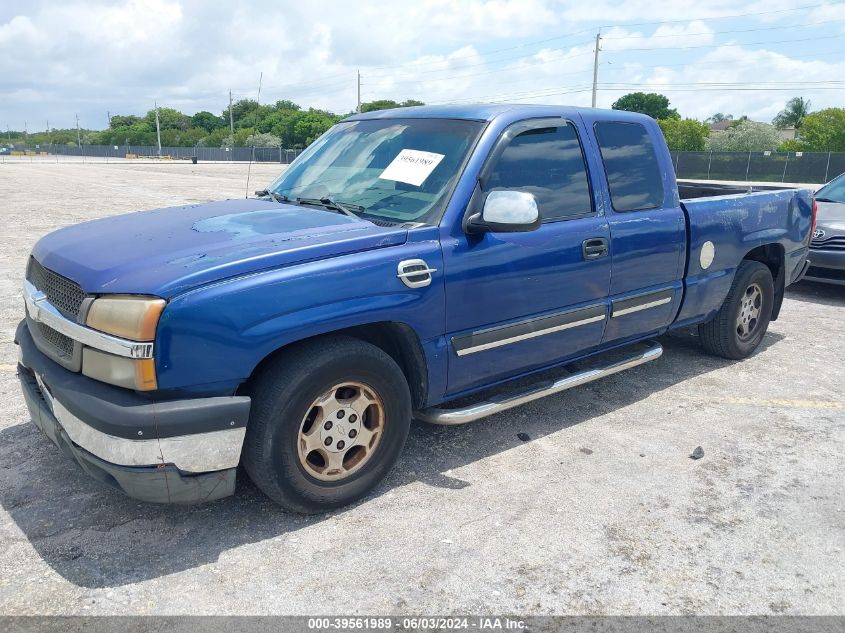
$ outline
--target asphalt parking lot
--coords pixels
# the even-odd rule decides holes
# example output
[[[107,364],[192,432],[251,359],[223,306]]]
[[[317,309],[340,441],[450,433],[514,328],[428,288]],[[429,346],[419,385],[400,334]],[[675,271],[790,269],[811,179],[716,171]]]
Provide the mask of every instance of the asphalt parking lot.
[[[662,338],[666,353],[658,362],[461,427],[415,426],[397,468],[372,498],[342,511],[312,518],[286,514],[268,501],[242,476],[235,497],[198,507],[153,506],[135,502],[87,477],[30,424],[15,373],[14,328],[22,316],[20,284],[28,252],[39,236],[67,224],[127,211],[245,195],[246,164],[96,164],[32,162],[0,164],[0,203],[4,249],[0,255],[0,390],[4,405],[0,431],[0,614],[343,614],[496,613],[545,614],[842,614],[845,601],[845,335],[845,288],[803,283],[791,289],[758,354],[741,364],[705,356],[690,332]],[[254,164],[250,191],[266,186],[281,166]],[[705,451],[702,460],[688,458],[698,445]]]

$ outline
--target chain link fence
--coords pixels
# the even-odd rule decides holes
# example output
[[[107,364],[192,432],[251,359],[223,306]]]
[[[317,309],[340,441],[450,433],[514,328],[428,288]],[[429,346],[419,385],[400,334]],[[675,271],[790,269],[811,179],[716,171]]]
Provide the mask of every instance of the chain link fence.
[[[107,159],[163,159],[190,160],[195,158],[199,161],[249,161],[251,157],[256,162],[271,162],[288,164],[305,150],[301,149],[288,149],[277,147],[240,147],[230,148],[190,147],[162,147],[160,151],[157,146],[146,146],[124,145],[117,146],[97,145],[42,145],[14,149],[0,156],[13,158],[32,157],[53,157],[59,160],[64,157]]]
[[[704,180],[750,181],[801,183],[825,183],[845,171],[845,153],[789,152],[670,152],[678,178]],[[16,149],[0,156],[18,158],[27,156],[54,157],[57,161],[65,157],[106,159],[141,159],[156,160],[167,159],[207,161],[249,161],[252,155],[254,162],[271,162],[289,165],[304,149],[287,149],[276,147],[240,147],[230,148],[188,147],[165,147],[147,146],[122,145],[118,146],[94,145],[50,145]]]
[[[677,178],[701,180],[751,181],[799,183],[825,183],[845,171],[845,153],[788,152],[671,152]]]

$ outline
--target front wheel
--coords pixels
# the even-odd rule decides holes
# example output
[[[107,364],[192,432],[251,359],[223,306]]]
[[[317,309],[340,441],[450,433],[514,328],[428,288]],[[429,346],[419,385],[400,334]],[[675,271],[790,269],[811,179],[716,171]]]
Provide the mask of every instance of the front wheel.
[[[748,357],[757,349],[767,330],[771,317],[774,301],[774,286],[771,272],[767,266],[757,261],[743,260],[738,268],[728,294],[722,306],[713,319],[699,326],[699,334],[704,347],[709,353],[730,359],[742,359]]]
[[[392,358],[376,346],[348,337],[333,337],[298,346],[271,362],[259,375],[252,390],[253,402],[244,445],[243,463],[253,482],[268,496],[288,509],[303,513],[322,512],[354,502],[367,494],[381,481],[398,459],[409,430],[411,417],[411,398],[404,374]]]

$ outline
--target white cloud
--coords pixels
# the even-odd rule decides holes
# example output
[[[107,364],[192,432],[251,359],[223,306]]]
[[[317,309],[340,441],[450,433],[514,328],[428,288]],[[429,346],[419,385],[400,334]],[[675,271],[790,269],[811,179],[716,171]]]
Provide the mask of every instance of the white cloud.
[[[755,0],[742,6],[727,0],[657,2],[653,0],[463,0],[432,0],[342,3],[331,0],[258,0],[229,3],[194,0],[31,0],[14,10],[0,4],[0,125],[8,120],[13,128],[21,128],[24,120],[49,120],[56,125],[71,126],[78,111],[84,125],[98,127],[105,123],[105,112],[142,113],[155,101],[191,112],[204,108],[218,113],[226,106],[230,87],[238,98],[255,96],[260,71],[264,73],[262,100],[291,99],[305,105],[345,112],[355,107],[357,69],[362,72],[364,99],[391,98],[437,102],[504,99],[589,105],[594,32],[603,24],[663,20],[671,23],[604,27],[599,81],[639,83],[659,89],[670,84],[715,81],[829,80],[844,77],[843,54],[807,59],[807,50],[819,50],[812,37],[819,29],[761,31],[757,38],[770,40],[808,37],[787,54],[739,45],[715,45],[731,36],[718,31],[836,20],[833,30],[845,24],[845,5],[833,4],[807,12],[769,13],[802,6],[806,0]],[[703,117],[719,110],[768,119],[791,94],[776,92],[666,92],[683,115]],[[842,91],[806,91],[819,107],[845,101]],[[607,107],[624,91],[601,90],[598,104]],[[764,15],[729,21],[706,18],[755,11]]]

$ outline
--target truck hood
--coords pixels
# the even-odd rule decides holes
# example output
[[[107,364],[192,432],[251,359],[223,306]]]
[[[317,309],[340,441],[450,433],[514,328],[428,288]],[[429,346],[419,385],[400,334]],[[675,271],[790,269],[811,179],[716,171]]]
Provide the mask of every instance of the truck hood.
[[[88,293],[150,294],[167,298],[203,284],[260,270],[280,267],[300,262],[402,244],[408,238],[406,229],[380,227],[366,221],[316,207],[304,207],[254,199],[242,199],[160,209],[110,217],[63,228],[44,237],[34,246],[33,255],[44,266],[78,283]]]

